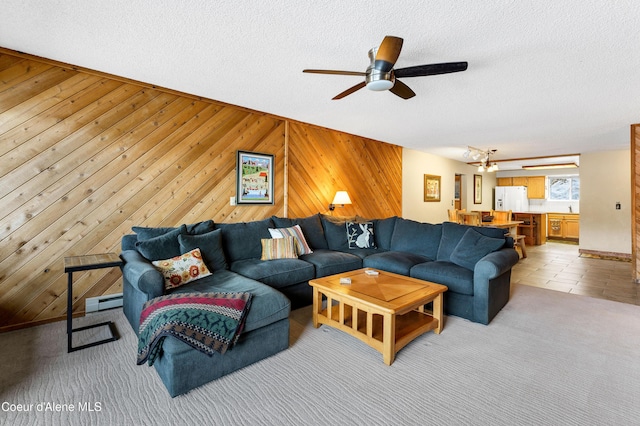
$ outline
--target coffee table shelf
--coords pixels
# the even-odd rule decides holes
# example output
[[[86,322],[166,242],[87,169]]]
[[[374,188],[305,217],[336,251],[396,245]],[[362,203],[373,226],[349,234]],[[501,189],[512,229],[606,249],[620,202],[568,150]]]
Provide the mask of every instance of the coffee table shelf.
[[[333,305],[332,310],[331,317],[327,316],[327,311],[325,308],[319,315],[318,320],[319,324],[325,324],[345,332],[361,340],[380,352],[383,350],[383,316],[379,314],[371,314],[371,334],[369,335],[367,329],[368,319],[367,312],[356,308],[358,313],[358,317],[354,327],[352,319],[352,312],[353,308],[344,302],[343,304]],[[438,328],[439,321],[430,314],[416,311],[410,311],[403,315],[396,316],[395,327],[395,348],[396,352],[404,347],[418,336],[427,332]],[[344,309],[344,316],[342,322],[340,319],[340,309]]]

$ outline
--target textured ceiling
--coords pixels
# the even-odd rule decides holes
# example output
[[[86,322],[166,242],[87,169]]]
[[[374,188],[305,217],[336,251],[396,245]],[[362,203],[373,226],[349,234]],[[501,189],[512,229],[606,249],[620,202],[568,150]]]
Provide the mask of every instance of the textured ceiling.
[[[459,160],[468,145],[484,149],[497,149],[495,160],[623,149],[629,146],[629,124],[640,122],[640,1],[575,0],[551,1],[394,1],[248,1],[188,1],[164,0],[95,2],[83,0],[4,0],[0,23],[1,46],[218,100]],[[301,73],[306,68],[364,71],[368,64],[367,51],[380,43],[386,34],[405,38],[397,68],[428,63],[467,61],[470,67],[463,73],[403,79],[418,95],[405,101],[388,92],[374,92],[364,89],[336,102],[330,98],[361,81],[359,77]]]

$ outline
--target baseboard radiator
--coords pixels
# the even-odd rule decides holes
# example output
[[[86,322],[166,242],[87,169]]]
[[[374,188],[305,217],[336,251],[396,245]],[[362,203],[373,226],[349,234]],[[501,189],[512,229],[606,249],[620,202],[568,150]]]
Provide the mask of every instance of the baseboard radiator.
[[[88,298],[85,301],[85,312],[88,313],[106,310],[124,306],[123,305],[123,293],[117,293],[115,294],[103,295],[98,297]]]

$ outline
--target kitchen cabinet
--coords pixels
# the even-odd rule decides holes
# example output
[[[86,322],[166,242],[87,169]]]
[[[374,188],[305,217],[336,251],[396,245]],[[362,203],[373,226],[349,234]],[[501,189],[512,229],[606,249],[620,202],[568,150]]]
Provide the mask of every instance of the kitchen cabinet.
[[[497,186],[527,186],[528,199],[545,199],[546,195],[545,190],[546,180],[545,176],[516,176],[512,177],[500,177],[496,179],[497,183]]]
[[[579,214],[569,213],[548,213],[548,238],[579,242]]]
[[[546,243],[547,231],[547,217],[546,213],[517,212],[512,214],[512,219],[516,221],[522,221],[523,223],[518,226],[518,235],[525,235],[525,245],[533,246],[534,245],[541,245]]]
[[[530,176],[527,180],[528,194],[528,198],[533,199],[545,199],[546,197],[545,188],[546,184],[546,180],[545,176]]]
[[[512,178],[512,185],[515,186],[528,186],[528,177],[526,176],[515,176],[513,177]]]

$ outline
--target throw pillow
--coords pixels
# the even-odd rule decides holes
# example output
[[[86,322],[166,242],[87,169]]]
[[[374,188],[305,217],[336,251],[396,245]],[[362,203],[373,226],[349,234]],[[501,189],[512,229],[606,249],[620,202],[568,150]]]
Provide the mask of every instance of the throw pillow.
[[[294,225],[293,227],[285,228],[268,228],[272,238],[281,238],[289,236],[294,237],[296,244],[297,253],[299,256],[301,255],[313,253],[306,240],[302,230],[299,225]]]
[[[281,238],[261,239],[262,251],[261,260],[270,260],[292,258],[297,258],[296,251],[295,241],[294,237],[285,237]]]
[[[355,223],[357,222],[346,222],[347,237],[349,249],[376,248],[373,222]]]
[[[136,249],[147,259],[151,261],[166,259],[172,258],[181,254],[178,236],[182,234],[186,234],[186,225],[181,225],[181,226],[161,235],[141,241],[139,236],[135,245]]]
[[[222,231],[220,229],[199,235],[179,235],[178,239],[182,253],[190,251],[196,248],[200,249],[204,261],[210,271],[228,269],[228,267],[222,244]]]
[[[154,261],[151,263],[163,274],[165,285],[165,289],[168,290],[181,286],[189,282],[211,275],[211,273],[203,261],[201,255],[200,250],[197,248],[191,251],[169,259]]]
[[[492,238],[483,235],[471,228],[469,228],[454,249],[450,257],[451,262],[470,270],[474,270],[475,264],[486,255],[503,247],[505,243],[505,239]]]

